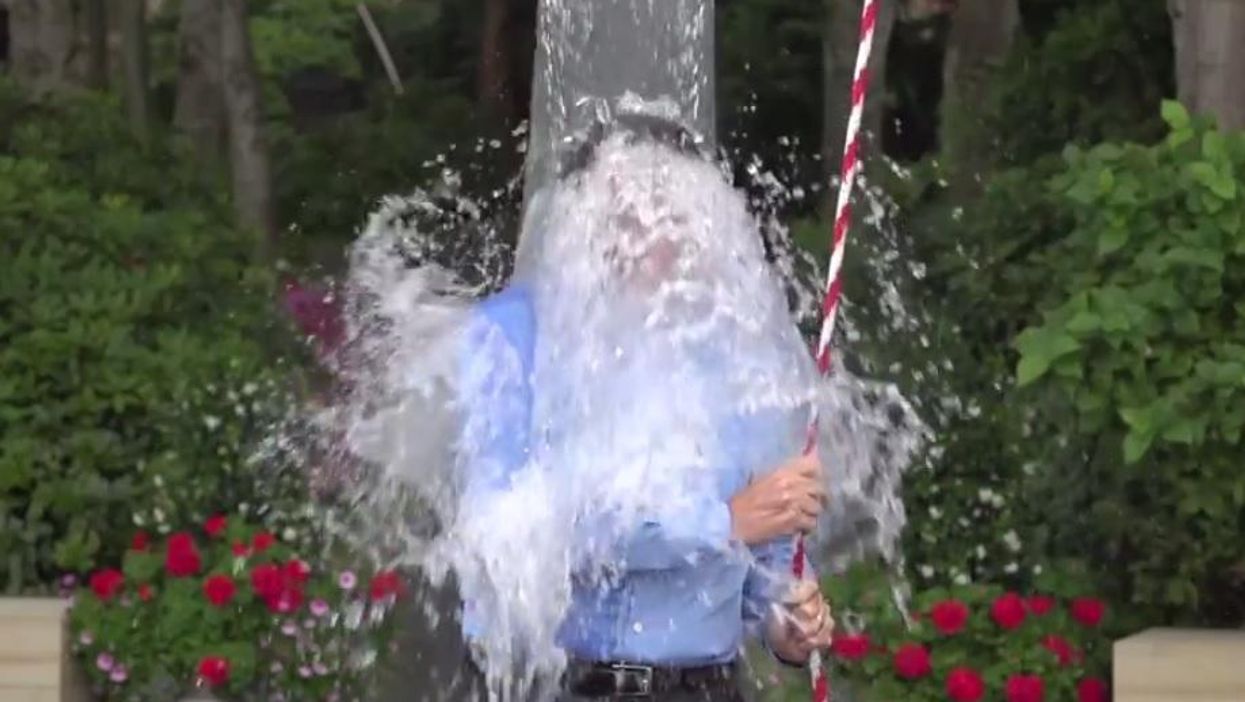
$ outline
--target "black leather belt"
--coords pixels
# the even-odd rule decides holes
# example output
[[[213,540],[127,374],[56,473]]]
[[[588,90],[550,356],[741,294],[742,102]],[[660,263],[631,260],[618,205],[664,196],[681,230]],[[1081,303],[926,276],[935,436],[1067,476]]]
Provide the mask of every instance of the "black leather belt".
[[[737,667],[734,663],[699,667],[666,667],[620,663],[605,663],[571,662],[567,670],[567,690],[578,696],[589,697],[641,698],[673,692],[723,691],[737,689]]]

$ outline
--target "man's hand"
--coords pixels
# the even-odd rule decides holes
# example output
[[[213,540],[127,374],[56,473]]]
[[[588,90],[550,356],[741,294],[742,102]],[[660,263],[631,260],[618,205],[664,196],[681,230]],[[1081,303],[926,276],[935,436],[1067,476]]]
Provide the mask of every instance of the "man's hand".
[[[813,650],[830,648],[835,625],[830,608],[823,598],[816,582],[812,580],[803,580],[795,583],[782,603],[778,603],[773,607],[766,626],[766,640],[774,654],[784,661],[793,664],[804,664]]]
[[[730,508],[733,537],[749,545],[764,543],[777,537],[812,531],[823,505],[825,493],[821,478],[821,466],[816,456],[802,456],[791,461],[769,474],[752,483],[730,499]]]

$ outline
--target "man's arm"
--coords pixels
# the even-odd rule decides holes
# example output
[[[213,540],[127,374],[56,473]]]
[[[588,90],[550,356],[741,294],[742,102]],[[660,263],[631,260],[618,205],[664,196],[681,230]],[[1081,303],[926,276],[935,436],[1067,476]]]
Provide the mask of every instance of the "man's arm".
[[[534,324],[526,296],[520,291],[511,290],[483,302],[463,339],[460,365],[458,403],[462,422],[457,444],[457,466],[459,473],[459,511],[469,514],[481,509],[499,493],[509,489],[512,477],[525,463],[529,438],[531,395],[528,381]],[[487,592],[472,592],[468,583],[460,582],[460,594],[463,600],[462,625],[464,636],[469,640],[480,637],[485,629],[484,615],[481,611],[481,598],[489,596]]]
[[[750,549],[754,560],[745,579],[743,595],[743,617],[748,634],[756,637],[777,660],[787,665],[797,666],[802,664],[802,660],[787,660],[778,652],[789,647],[771,640],[771,626],[772,618],[779,615],[784,601],[795,583],[792,567],[795,554],[795,537],[782,537]],[[804,565],[805,577],[816,579],[816,572],[806,554]]]

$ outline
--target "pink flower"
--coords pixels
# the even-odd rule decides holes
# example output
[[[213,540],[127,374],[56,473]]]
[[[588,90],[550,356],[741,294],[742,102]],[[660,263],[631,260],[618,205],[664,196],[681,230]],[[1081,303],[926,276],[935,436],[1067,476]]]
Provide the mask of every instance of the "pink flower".
[[[101,653],[97,656],[96,663],[97,668],[105,672],[109,672],[115,666],[115,660],[109,653]]]
[[[355,587],[357,583],[357,576],[351,571],[347,570],[342,572],[339,576],[338,581],[339,587],[344,590],[349,591]]]
[[[324,617],[330,610],[328,603],[321,599],[315,599],[310,604],[310,610],[314,617]]]
[[[126,681],[128,677],[128,671],[125,666],[118,664],[111,670],[109,677],[112,682],[120,684]]]

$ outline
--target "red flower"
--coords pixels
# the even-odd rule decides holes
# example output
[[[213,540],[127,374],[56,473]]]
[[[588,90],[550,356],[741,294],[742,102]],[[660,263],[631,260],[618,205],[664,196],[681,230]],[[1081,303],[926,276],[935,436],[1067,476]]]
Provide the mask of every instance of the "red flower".
[[[1040,616],[1046,614],[1053,609],[1056,603],[1055,599],[1048,596],[1038,595],[1034,595],[1027,598],[1025,602],[1027,608],[1030,613]]]
[[[929,651],[924,647],[918,644],[909,643],[900,647],[893,658],[893,664],[897,675],[901,678],[909,680],[917,679],[930,674],[932,670]]]
[[[302,605],[304,598],[302,590],[296,587],[288,586],[283,588],[277,594],[265,598],[265,602],[272,613],[288,614],[298,610]]]
[[[930,617],[935,627],[944,635],[952,635],[961,631],[966,624],[969,617],[969,609],[964,603],[957,600],[947,600],[935,604],[931,610]]]
[[[1099,678],[1086,678],[1079,682],[1077,688],[1078,702],[1108,702],[1109,698],[1107,684]]]
[[[172,535],[168,540],[165,564],[166,571],[173,577],[187,577],[195,574],[201,569],[201,558],[192,538],[188,533],[180,532]]]
[[[1042,646],[1056,655],[1061,666],[1066,666],[1071,664],[1076,656],[1073,648],[1069,642],[1063,638],[1055,634],[1051,634],[1044,637],[1041,642]]]
[[[1027,617],[1023,600],[1014,593],[1008,593],[996,599],[991,608],[991,617],[998,626],[1006,630],[1012,630],[1022,625]]]
[[[946,678],[945,687],[948,698],[954,702],[977,702],[983,698],[985,693],[985,684],[979,673],[971,668],[963,667],[957,667],[949,672]]]
[[[1044,698],[1044,684],[1042,679],[1035,675],[1013,675],[1006,681],[1005,692],[1007,702],[1041,702]]]
[[[89,585],[94,594],[102,601],[108,601],[114,598],[122,589],[124,582],[124,575],[118,570],[109,568],[96,572],[90,576]]]
[[[277,566],[270,564],[261,564],[254,567],[251,571],[250,578],[253,590],[257,596],[265,599],[277,596],[284,586],[284,579],[281,571]]]
[[[1105,614],[1106,606],[1102,601],[1095,598],[1082,597],[1074,599],[1070,604],[1070,613],[1073,619],[1085,626],[1092,628],[1098,626]]]
[[[201,659],[197,668],[198,675],[212,687],[218,687],[228,683],[230,672],[230,667],[229,662],[226,658],[214,656],[208,656]]]
[[[225,516],[217,514],[207,519],[204,525],[204,530],[210,537],[215,538],[220,536],[225,530],[227,526],[227,520]]]
[[[139,585],[137,592],[139,599],[144,602],[150,601],[153,598],[154,594],[151,588],[148,584],[144,583]]]
[[[285,564],[284,571],[284,576],[290,582],[295,583],[300,585],[306,582],[310,574],[310,567],[304,562],[298,559],[292,559]]]
[[[834,637],[831,648],[833,653],[844,660],[853,661],[863,659],[870,652],[871,644],[869,635],[863,634],[849,634]]]
[[[211,604],[217,607],[222,607],[229,603],[235,595],[236,587],[233,579],[225,575],[213,575],[204,582],[203,591],[205,596]]]
[[[254,567],[251,572],[251,581],[252,587],[257,596],[264,600],[270,611],[277,613],[289,613],[297,610],[302,604],[304,597],[299,580],[290,577],[291,571],[302,572],[297,569],[281,568],[272,564],[262,564]]]
[[[147,532],[139,531],[134,534],[132,538],[130,549],[134,551],[145,551],[148,549],[150,541]]]
[[[244,557],[248,555],[250,549],[244,542],[237,541],[232,544],[231,548],[232,552],[235,557]]]
[[[276,539],[270,532],[262,531],[254,535],[252,542],[252,546],[255,553],[262,553],[275,544]]]
[[[370,585],[370,596],[373,601],[379,601],[385,599],[390,596],[396,596],[401,591],[401,582],[397,574],[392,571],[380,571],[374,575]]]

